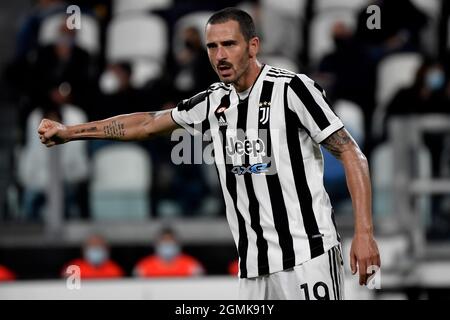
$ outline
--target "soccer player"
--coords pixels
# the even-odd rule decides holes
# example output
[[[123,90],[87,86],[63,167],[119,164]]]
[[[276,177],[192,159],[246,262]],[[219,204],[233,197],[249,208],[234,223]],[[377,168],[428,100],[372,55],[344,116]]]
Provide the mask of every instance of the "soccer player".
[[[241,299],[343,299],[343,267],[339,236],[334,223],[333,210],[323,184],[323,159],[319,144],[323,146],[343,162],[353,205],[355,226],[350,256],[352,274],[359,272],[359,285],[367,284],[369,272],[375,266],[380,266],[379,252],[374,238],[371,214],[371,186],[367,160],[338,117],[333,113],[321,87],[306,76],[260,63],[257,58],[260,45],[252,19],[246,12],[233,8],[227,8],[212,14],[206,25],[206,44],[210,62],[220,80],[192,98],[181,101],[174,109],[153,113],[136,113],[116,116],[105,120],[70,126],[43,119],[38,131],[42,143],[49,147],[74,140],[87,139],[111,139],[125,141],[147,139],[158,133],[173,130],[180,126],[194,134],[210,134],[213,142],[215,161],[226,207],[227,218],[239,253],[239,294]]]

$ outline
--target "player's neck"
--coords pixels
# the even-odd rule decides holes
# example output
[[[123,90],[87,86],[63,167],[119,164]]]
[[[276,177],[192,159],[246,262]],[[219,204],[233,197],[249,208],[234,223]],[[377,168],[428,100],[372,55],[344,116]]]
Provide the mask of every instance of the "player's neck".
[[[247,71],[242,75],[236,83],[232,83],[234,87],[237,92],[242,92],[248,89],[253,85],[256,80],[257,79],[262,67],[262,65],[259,61],[255,59],[255,60],[251,61]]]

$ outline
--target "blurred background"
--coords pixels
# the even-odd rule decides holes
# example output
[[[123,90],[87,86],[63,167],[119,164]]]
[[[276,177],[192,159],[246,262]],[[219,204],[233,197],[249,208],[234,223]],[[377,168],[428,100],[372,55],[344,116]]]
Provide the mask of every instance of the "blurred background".
[[[235,6],[245,10],[254,18],[262,43],[261,62],[309,75],[325,89],[334,109],[367,155],[371,166],[375,231],[382,258],[381,289],[375,290],[360,287],[348,271],[348,256],[353,229],[353,214],[342,165],[325,151],[325,183],[334,206],[346,261],[346,294],[351,299],[419,299],[450,298],[450,2],[443,0],[255,0],[251,1],[121,0],[105,1],[16,0],[0,3],[0,143],[0,298],[84,299],[233,299],[237,297],[236,262],[237,254],[225,217],[223,202],[215,168],[209,164],[176,165],[170,160],[174,143],[167,136],[140,143],[80,141],[47,150],[39,141],[36,131],[42,116],[71,124],[106,118],[117,114],[173,108],[180,100],[205,89],[217,79],[209,64],[204,44],[204,25],[211,13],[224,7]],[[79,289],[76,274],[69,265],[77,265],[84,275]],[[200,152],[192,140],[192,152]]]

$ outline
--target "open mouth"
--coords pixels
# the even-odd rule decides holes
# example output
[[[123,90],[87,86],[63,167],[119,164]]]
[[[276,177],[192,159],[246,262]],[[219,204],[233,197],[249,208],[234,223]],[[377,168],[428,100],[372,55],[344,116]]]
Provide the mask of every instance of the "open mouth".
[[[225,65],[219,65],[217,68],[217,69],[220,74],[220,75],[225,77],[231,75],[231,66]]]

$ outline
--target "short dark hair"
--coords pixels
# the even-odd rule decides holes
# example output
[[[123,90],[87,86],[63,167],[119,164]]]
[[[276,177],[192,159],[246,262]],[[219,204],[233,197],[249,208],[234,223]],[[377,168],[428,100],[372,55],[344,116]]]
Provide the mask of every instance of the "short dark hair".
[[[240,27],[240,30],[244,37],[247,42],[252,38],[256,36],[256,32],[254,23],[252,18],[249,14],[242,10],[233,7],[229,7],[216,12],[208,19],[207,24],[217,24],[226,22],[230,20],[237,21]]]

